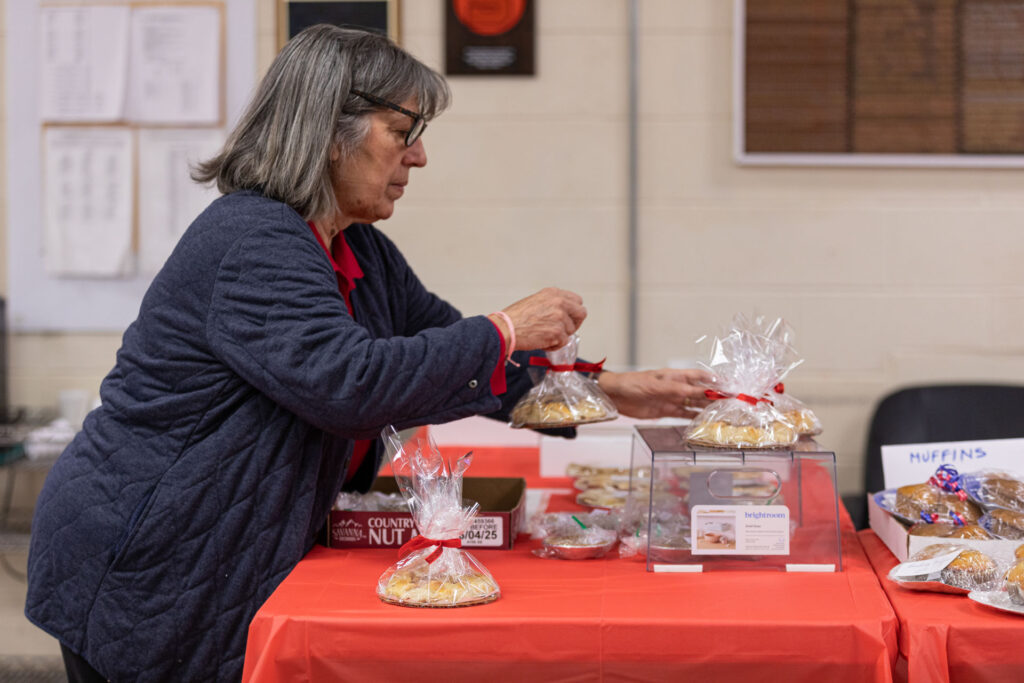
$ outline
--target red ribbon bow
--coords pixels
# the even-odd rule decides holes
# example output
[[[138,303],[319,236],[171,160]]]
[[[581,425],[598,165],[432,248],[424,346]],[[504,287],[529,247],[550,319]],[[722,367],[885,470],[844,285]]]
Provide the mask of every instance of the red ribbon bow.
[[[530,365],[535,366],[544,367],[556,372],[568,372],[572,371],[589,372],[601,372],[603,368],[604,359],[596,363],[576,362],[573,364],[553,364],[548,358],[544,357],[535,356],[530,358]]]
[[[734,398],[748,403],[751,405],[755,405],[760,401],[762,401],[773,405],[772,401],[766,398],[758,398],[742,393],[734,395],[722,393],[708,388],[704,393],[707,398],[711,400],[717,400],[730,398]]]
[[[409,554],[432,546],[436,546],[435,550],[425,558],[428,564],[433,562],[440,557],[444,547],[456,548],[460,548],[462,543],[460,538],[440,540],[430,539],[418,534],[405,544],[399,549],[399,557],[402,558]]]

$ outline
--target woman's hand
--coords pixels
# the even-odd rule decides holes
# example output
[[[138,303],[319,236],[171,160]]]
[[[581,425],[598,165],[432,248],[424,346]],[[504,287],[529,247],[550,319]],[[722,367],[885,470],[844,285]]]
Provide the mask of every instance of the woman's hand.
[[[562,347],[569,341],[569,337],[575,333],[587,315],[580,296],[572,292],[555,288],[546,288],[503,309],[515,327],[516,350],[553,350]],[[498,316],[490,317],[500,328],[508,342],[509,336],[507,328]]]
[[[654,370],[627,372],[602,372],[598,378],[599,385],[615,404],[620,414],[641,419],[668,417],[693,417],[710,402],[703,393],[711,379],[710,373],[696,369],[659,369]]]

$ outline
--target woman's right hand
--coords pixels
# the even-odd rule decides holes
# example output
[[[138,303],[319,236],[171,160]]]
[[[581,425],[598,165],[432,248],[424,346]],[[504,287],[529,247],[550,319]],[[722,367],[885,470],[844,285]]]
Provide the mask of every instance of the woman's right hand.
[[[503,309],[512,321],[515,328],[516,345],[514,350],[552,350],[560,348],[568,342],[571,335],[575,333],[587,315],[580,296],[572,292],[551,287],[546,288]],[[492,318],[506,334],[506,341],[509,336],[504,324],[497,315]]]

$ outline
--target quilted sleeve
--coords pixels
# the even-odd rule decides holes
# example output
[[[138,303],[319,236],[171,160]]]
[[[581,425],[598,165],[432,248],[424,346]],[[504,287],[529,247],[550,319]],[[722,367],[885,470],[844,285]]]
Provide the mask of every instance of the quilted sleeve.
[[[385,234],[372,226],[362,226],[364,230],[364,239],[374,245],[366,256],[379,258],[382,267],[388,272],[390,281],[400,284],[393,294],[392,309],[402,311],[401,319],[395,321],[396,327],[403,335],[410,336],[432,327],[445,327],[463,318],[462,314],[453,306],[427,289],[415,273],[401,252]]]
[[[335,275],[312,239],[270,227],[255,228],[230,249],[221,263],[212,293],[206,329],[211,349],[232,369],[255,388],[315,426],[348,438],[374,438],[387,423],[402,427],[441,422],[498,410],[501,402],[490,393],[489,379],[500,353],[500,340],[491,323],[483,316],[455,320],[443,327],[429,327],[410,335],[376,340],[351,318],[338,294]]]

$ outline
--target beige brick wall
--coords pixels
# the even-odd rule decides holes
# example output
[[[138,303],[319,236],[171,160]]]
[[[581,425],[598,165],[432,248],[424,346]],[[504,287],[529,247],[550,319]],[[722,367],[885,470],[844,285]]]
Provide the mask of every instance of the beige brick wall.
[[[867,419],[875,401],[895,386],[952,380],[1024,382],[1024,230],[1024,177],[1019,170],[824,168],[748,168],[732,161],[732,3],[725,0],[640,0],[640,364],[651,366],[694,357],[696,336],[715,331],[737,311],[784,316],[794,325],[805,362],[786,385],[818,410],[826,428],[820,440],[839,455],[841,488],[853,491],[860,480]],[[451,78],[455,105],[426,133],[428,168],[416,171],[394,217],[380,226],[401,246],[421,278],[467,313],[489,312],[550,283],[580,291],[592,312],[582,331],[584,354],[620,365],[626,361],[627,119],[627,0],[538,0],[536,78]],[[28,406],[53,404],[61,387],[96,389],[114,357],[120,334],[102,335],[18,335],[11,340],[11,397]],[[428,64],[442,66],[443,6],[434,0],[402,1],[402,44]],[[259,0],[259,70],[264,71],[276,48],[274,0]]]

